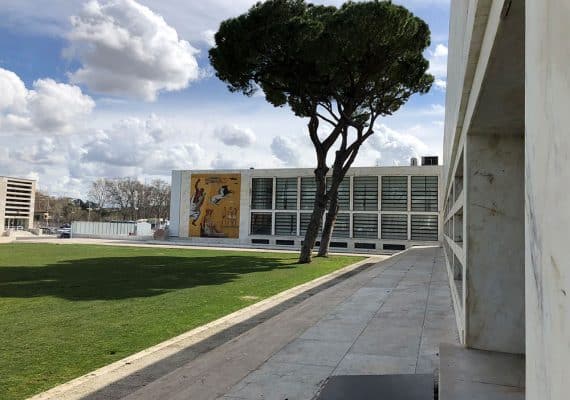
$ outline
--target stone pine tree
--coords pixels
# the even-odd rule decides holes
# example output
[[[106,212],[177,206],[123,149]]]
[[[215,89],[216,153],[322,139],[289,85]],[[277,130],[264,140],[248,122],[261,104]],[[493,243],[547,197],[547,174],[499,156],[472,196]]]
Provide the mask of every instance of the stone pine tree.
[[[311,262],[311,256],[327,206],[329,210],[324,226],[319,254],[326,255],[338,210],[337,195],[339,186],[363,144],[374,132],[374,124],[377,118],[392,114],[415,93],[427,93],[433,82],[433,77],[426,73],[429,64],[422,54],[430,44],[430,32],[426,23],[403,7],[386,1],[348,2],[339,7],[311,5],[301,0],[269,0],[252,6],[247,13],[223,22],[215,36],[215,45],[209,52],[210,61],[220,79],[228,84],[229,90],[251,96],[258,90],[262,90],[267,101],[276,107],[289,106],[296,116],[308,119],[308,133],[316,153],[317,164],[315,169],[316,193],[313,210],[299,258],[300,263]],[[331,177],[328,186],[326,180],[327,174]]]

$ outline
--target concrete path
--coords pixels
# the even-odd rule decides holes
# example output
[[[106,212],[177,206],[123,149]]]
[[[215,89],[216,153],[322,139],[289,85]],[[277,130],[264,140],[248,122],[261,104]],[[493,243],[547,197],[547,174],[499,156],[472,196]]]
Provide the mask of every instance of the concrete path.
[[[411,250],[406,256],[368,281],[352,295],[305,332],[274,355],[262,366],[233,387],[223,398],[228,399],[310,399],[316,394],[323,381],[330,375],[371,375],[433,373],[435,379],[438,366],[438,347],[440,342],[457,342],[450,296],[440,249]]]
[[[311,399],[330,375],[416,373],[435,373],[438,366],[437,350],[440,342],[456,343],[457,339],[451,302],[441,249],[437,248],[414,249],[380,263],[311,296],[232,339],[198,356],[187,350],[134,374],[90,395],[88,399],[268,399]]]

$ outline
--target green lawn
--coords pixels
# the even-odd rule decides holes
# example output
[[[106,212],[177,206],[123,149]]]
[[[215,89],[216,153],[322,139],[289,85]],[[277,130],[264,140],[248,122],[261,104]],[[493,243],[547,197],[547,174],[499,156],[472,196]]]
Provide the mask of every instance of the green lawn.
[[[311,265],[297,265],[295,254],[183,249],[120,247],[92,245],[10,244],[0,246],[0,399],[20,399],[40,392],[189,330],[280,292],[338,269],[361,259],[357,257],[341,256],[315,260]]]

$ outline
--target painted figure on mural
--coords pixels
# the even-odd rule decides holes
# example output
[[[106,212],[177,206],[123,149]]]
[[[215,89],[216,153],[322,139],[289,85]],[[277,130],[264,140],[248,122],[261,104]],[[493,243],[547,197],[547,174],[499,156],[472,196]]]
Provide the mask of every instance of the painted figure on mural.
[[[219,188],[219,190],[218,194],[212,197],[210,201],[213,205],[217,205],[227,196],[232,193],[229,189],[227,185],[224,185]]]
[[[200,217],[201,213],[201,208],[203,204],[205,197],[205,192],[204,188],[199,188],[200,179],[198,179],[195,184],[195,191],[191,199],[190,210],[190,217],[192,220],[192,224],[196,226],[196,223]]]
[[[211,209],[206,209],[204,217],[201,224],[201,237],[218,237],[222,238],[227,236],[222,232],[218,231],[215,225],[215,218],[213,214],[215,210]]]

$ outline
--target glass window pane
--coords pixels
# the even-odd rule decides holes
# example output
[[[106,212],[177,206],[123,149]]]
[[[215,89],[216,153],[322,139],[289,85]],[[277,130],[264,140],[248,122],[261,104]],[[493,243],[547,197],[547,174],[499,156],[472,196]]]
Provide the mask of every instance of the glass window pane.
[[[408,179],[407,176],[382,176],[382,211],[407,211],[407,183]]]
[[[353,238],[378,238],[378,214],[353,214]]]
[[[273,178],[252,178],[252,188],[251,209],[272,209]]]
[[[251,235],[271,235],[272,217],[272,213],[251,213]]]
[[[306,210],[311,210],[313,209],[316,191],[316,182],[314,177],[302,177],[301,180],[301,209]]]
[[[386,239],[407,240],[407,215],[393,214],[383,214],[381,217],[381,233],[382,239]]]
[[[276,203],[275,208],[281,210],[297,210],[297,178],[295,177],[293,178],[276,178]]]
[[[411,236],[412,240],[433,241],[438,241],[438,215],[411,215]]]
[[[374,211],[378,210],[378,177],[354,177],[353,182],[353,209],[357,211]]]
[[[275,235],[290,236],[296,236],[297,228],[297,215],[294,213],[275,213]]]
[[[303,236],[307,233],[306,232],[312,213],[300,213],[300,235]],[[322,222],[319,228],[319,233],[322,227]]]
[[[438,212],[438,176],[411,176],[411,207],[412,211]]]
[[[346,176],[339,186],[338,193],[338,202],[340,210],[350,210],[350,178]],[[326,180],[327,186],[327,190],[330,188],[332,180],[329,176]]]
[[[337,216],[332,235],[332,237],[341,238],[348,238],[350,233],[350,215],[345,213],[339,213]]]

